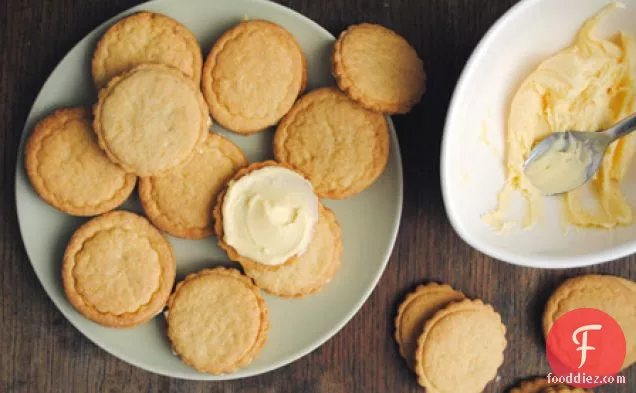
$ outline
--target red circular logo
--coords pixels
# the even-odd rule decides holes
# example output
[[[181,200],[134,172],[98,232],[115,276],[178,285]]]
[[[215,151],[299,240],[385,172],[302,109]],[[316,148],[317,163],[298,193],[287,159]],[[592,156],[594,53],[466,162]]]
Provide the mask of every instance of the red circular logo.
[[[619,371],[623,364],[626,354],[626,343],[624,334],[618,323],[605,312],[591,308],[580,308],[568,312],[555,321],[547,336],[546,344],[547,360],[559,381],[576,387],[587,388],[593,388],[608,383]]]

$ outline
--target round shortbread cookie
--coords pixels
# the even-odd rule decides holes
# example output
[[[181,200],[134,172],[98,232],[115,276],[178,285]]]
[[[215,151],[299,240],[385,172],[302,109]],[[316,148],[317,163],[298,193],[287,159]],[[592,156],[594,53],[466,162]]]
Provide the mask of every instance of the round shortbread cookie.
[[[169,300],[166,315],[168,336],[177,355],[186,363],[199,371],[214,374],[230,373],[249,364],[262,348],[266,341],[269,328],[269,320],[267,307],[258,289],[249,278],[241,274],[238,270],[220,267],[212,269],[208,269],[189,275],[177,285]]]
[[[99,92],[99,100],[94,109],[94,126],[100,145],[106,152],[110,159],[128,171],[141,176],[155,176],[163,174],[181,164],[194,155],[196,146],[204,141],[209,132],[210,121],[203,98],[197,86],[177,69],[163,65],[151,64],[144,64],[114,78]]]
[[[36,126],[25,147],[25,164],[27,174],[33,187],[40,197],[50,205],[68,214],[79,216],[88,216],[100,214],[111,210],[122,204],[133,191],[136,181],[136,176],[127,173],[120,167],[110,161],[98,144],[96,136],[92,128],[90,111],[84,108],[67,108],[56,111],[39,122]]]
[[[591,393],[591,391],[586,389],[580,388],[578,388],[562,385],[558,386],[551,386],[543,388],[540,392],[541,393]]]
[[[551,296],[546,305],[543,317],[543,330],[546,337],[554,322],[566,312],[579,308],[593,308],[603,311],[616,320],[624,332],[626,343],[626,356],[622,368],[625,369],[636,361],[636,282],[619,277],[606,275],[585,275],[566,280]]]
[[[247,162],[241,150],[231,141],[217,134],[210,134],[204,143],[197,147],[196,152],[192,159],[162,176],[140,178],[139,193],[141,204],[149,219],[159,228],[175,236],[190,239],[200,239],[210,236],[213,232],[211,212],[218,195],[228,180],[241,168],[247,166]]]
[[[313,239],[305,253],[299,256],[294,263],[282,267],[274,271],[265,270],[245,269],[246,274],[254,280],[257,286],[269,293],[283,297],[302,297],[317,292],[331,280],[341,265],[342,246],[340,226],[334,213],[325,206],[320,205],[320,214]]]
[[[416,370],[419,384],[424,387],[428,393],[478,393],[483,391],[487,383],[496,377],[497,370],[503,362],[503,352],[507,344],[505,337],[505,327],[502,323],[500,315],[489,305],[485,305],[481,300],[466,300],[452,303],[436,313],[426,323],[418,342],[416,353]]]
[[[204,64],[202,79],[202,89],[212,117],[221,125],[233,131],[245,134],[260,131],[277,123],[289,110],[306,85],[307,73],[306,59],[294,36],[282,27],[271,22],[260,20],[248,20],[240,23],[227,31],[216,41]]]
[[[321,197],[339,199],[350,197],[368,188],[382,173],[387,165],[389,154],[389,134],[387,122],[384,115],[364,109],[336,88],[320,88],[305,95],[298,101],[277,127],[273,145],[274,153],[277,160],[289,164],[306,175],[314,185],[316,193]]]
[[[106,85],[111,78],[129,70],[141,64],[148,63],[164,64],[177,68],[198,85],[200,81],[202,65],[202,52],[197,40],[187,27],[167,16],[161,14],[148,12],[138,12],[119,21],[108,29],[97,44],[92,60],[92,74],[95,85],[100,88]]]
[[[214,221],[214,231],[217,238],[219,247],[225,251],[231,260],[239,263],[244,269],[253,271],[260,270],[276,271],[286,265],[290,265],[296,262],[299,257],[298,255],[291,257],[281,264],[273,265],[267,265],[256,261],[239,253],[234,247],[225,241],[223,209],[224,200],[229,186],[243,177],[261,169],[268,167],[280,167],[288,169],[302,175],[290,166],[286,164],[273,161],[264,161],[250,164],[248,167],[240,169],[227,183],[226,187],[222,190],[218,197],[212,213]]]
[[[552,387],[559,387],[564,385],[550,383],[546,377],[539,377],[534,379],[526,380],[521,382],[518,387],[515,387],[510,390],[509,393],[539,393],[543,392],[545,388]]]
[[[371,110],[387,113],[406,113],[419,101],[425,90],[426,78],[422,62],[415,51],[404,38],[387,28],[374,24],[364,23],[348,27],[339,37],[335,44],[332,55],[332,72],[340,88],[361,105]]]
[[[411,369],[415,370],[415,355],[417,347],[417,341],[423,330],[426,321],[438,311],[454,301],[459,301],[465,298],[463,293],[454,289],[448,285],[442,285],[435,283],[431,283],[424,285],[420,285],[412,292],[408,294],[400,305],[395,320],[395,339],[399,347],[400,355],[404,358]]]
[[[149,320],[162,310],[170,294],[175,278],[175,261],[171,246],[161,234],[145,218],[126,211],[113,211],[95,218],[82,225],[73,235],[64,253],[62,275],[65,292],[71,304],[84,316],[104,326],[119,327],[131,327]]]

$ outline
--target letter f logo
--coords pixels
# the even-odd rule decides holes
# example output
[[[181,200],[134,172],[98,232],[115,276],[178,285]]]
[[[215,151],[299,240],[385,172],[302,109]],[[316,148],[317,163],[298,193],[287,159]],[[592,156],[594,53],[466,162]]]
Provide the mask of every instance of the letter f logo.
[[[585,364],[586,360],[586,355],[588,350],[594,350],[597,348],[587,345],[588,341],[588,330],[602,330],[602,325],[598,324],[596,325],[588,325],[582,326],[575,330],[572,335],[572,339],[575,344],[580,345],[576,350],[581,352],[581,362],[578,368],[580,369]],[[580,343],[578,339],[577,335],[582,332],[582,339]]]
[[[625,338],[625,334],[617,321],[605,312],[592,308],[579,308],[567,312],[556,319],[546,335],[546,356],[554,374],[560,378],[565,378],[569,385],[584,388],[593,388],[604,384],[599,376],[616,376],[625,361],[627,348]]]

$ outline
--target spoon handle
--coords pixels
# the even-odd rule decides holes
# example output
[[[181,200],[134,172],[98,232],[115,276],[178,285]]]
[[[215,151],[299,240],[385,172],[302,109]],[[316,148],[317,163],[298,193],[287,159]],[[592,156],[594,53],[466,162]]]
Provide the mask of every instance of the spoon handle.
[[[630,115],[614,125],[614,126],[607,130],[607,134],[609,134],[612,138],[613,141],[632,132],[636,130],[636,112],[635,114]]]

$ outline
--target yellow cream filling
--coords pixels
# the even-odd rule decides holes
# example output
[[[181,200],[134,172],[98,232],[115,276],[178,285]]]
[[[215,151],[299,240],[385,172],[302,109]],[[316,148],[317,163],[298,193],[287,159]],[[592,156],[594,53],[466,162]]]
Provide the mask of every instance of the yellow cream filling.
[[[511,224],[505,217],[513,194],[519,191],[525,199],[527,210],[521,226],[527,227],[536,223],[541,216],[545,197],[529,180],[523,170],[523,164],[535,143],[552,133],[566,130],[595,131],[607,128],[635,111],[636,81],[636,43],[632,37],[623,32],[606,40],[595,35],[595,29],[600,20],[616,9],[624,6],[619,3],[614,3],[605,7],[596,15],[584,23],[572,45],[546,60],[523,81],[511,103],[505,140],[505,160],[506,182],[499,194],[496,209],[482,218],[500,231]],[[636,149],[636,134],[632,134],[612,144],[606,153],[598,173],[584,186],[563,195],[567,219],[572,224],[582,227],[596,227],[611,228],[632,223],[632,211],[619,186],[629,166]]]

